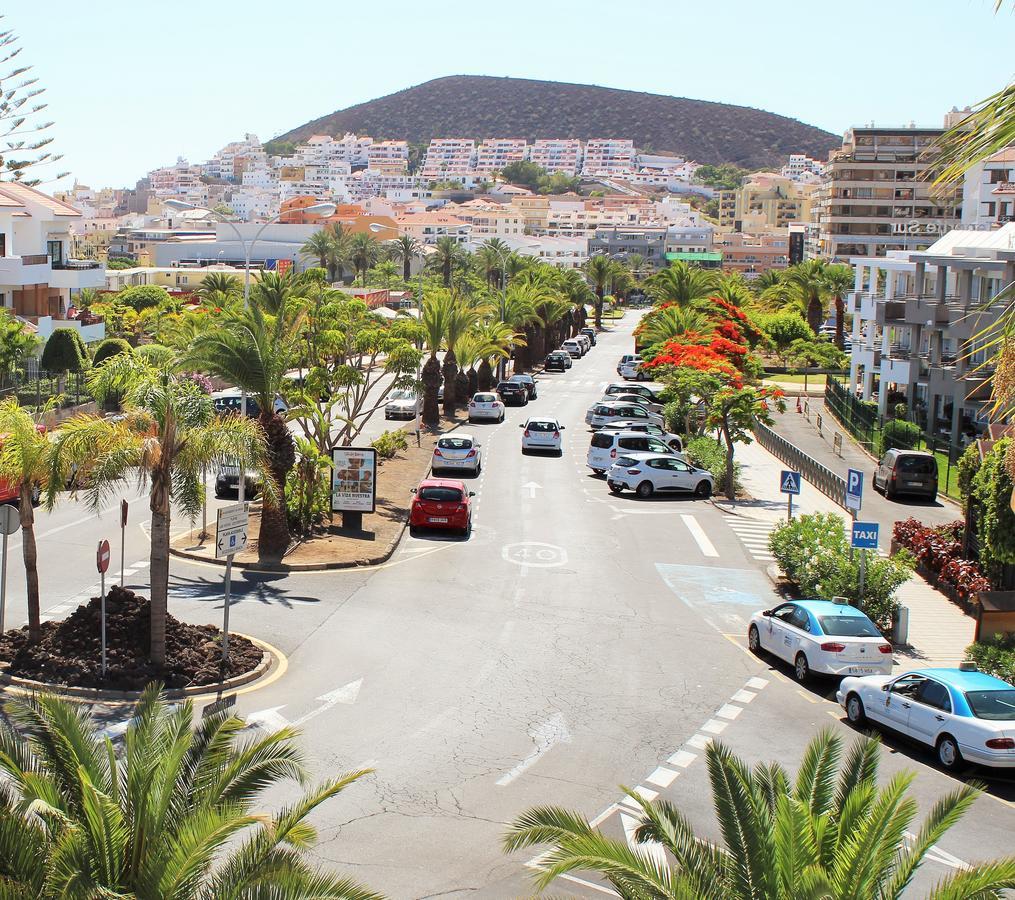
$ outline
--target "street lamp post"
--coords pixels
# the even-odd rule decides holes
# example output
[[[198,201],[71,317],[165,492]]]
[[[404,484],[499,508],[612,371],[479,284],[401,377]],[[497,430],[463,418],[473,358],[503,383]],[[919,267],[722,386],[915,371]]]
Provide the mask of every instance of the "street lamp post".
[[[250,266],[253,247],[268,226],[276,222],[283,216],[294,210],[281,211],[263,223],[250,241],[245,240],[235,224],[217,211],[175,199],[167,199],[164,204],[172,209],[183,211],[201,211],[209,213],[222,223],[230,227],[244,250],[244,271],[243,294],[244,309],[248,309],[250,288]],[[299,212],[319,215],[323,218],[334,214],[337,208],[336,204],[330,201],[323,201],[298,210]],[[242,504],[245,500],[245,469],[241,464],[238,485],[238,501]],[[246,417],[247,411],[247,391],[241,387],[241,416]]]

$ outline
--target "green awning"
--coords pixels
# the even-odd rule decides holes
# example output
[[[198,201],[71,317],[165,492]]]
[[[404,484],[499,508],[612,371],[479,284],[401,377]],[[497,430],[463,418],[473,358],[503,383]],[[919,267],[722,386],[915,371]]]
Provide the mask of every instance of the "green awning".
[[[676,260],[688,262],[722,262],[724,255],[720,252],[689,253],[683,252],[667,252],[665,255],[667,260]]]

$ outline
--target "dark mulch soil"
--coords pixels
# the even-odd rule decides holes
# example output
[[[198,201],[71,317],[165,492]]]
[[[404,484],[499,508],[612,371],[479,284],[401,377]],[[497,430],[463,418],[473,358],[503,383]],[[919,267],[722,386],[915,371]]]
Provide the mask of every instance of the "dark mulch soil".
[[[6,633],[0,639],[0,661],[7,662],[6,672],[11,675],[55,684],[129,691],[142,690],[150,681],[158,681],[170,689],[209,684],[250,671],[260,663],[263,651],[244,638],[230,634],[230,664],[224,673],[221,666],[221,632],[217,627],[188,625],[168,615],[166,628],[167,664],[165,668],[156,667],[148,660],[149,642],[150,605],[148,599],[114,585],[106,595],[107,677],[101,677],[100,598],[93,598],[62,621],[42,623],[42,641],[29,646],[27,626]]]

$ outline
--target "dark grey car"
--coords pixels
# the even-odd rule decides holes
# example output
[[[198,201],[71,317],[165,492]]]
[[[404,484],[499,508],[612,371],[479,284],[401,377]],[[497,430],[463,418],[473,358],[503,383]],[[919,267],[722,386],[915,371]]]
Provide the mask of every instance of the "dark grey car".
[[[893,449],[886,451],[873,475],[873,487],[877,490],[883,491],[888,499],[892,499],[901,494],[923,497],[930,500],[936,500],[938,487],[938,468],[936,456],[928,452]]]

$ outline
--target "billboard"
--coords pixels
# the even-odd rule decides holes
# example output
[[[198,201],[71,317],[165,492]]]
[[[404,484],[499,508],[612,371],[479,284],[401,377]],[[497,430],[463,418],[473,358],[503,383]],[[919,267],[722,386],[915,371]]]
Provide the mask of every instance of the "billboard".
[[[375,512],[376,496],[376,450],[372,448],[337,447],[332,450],[332,500],[331,509],[335,512],[354,512],[371,513]]]

